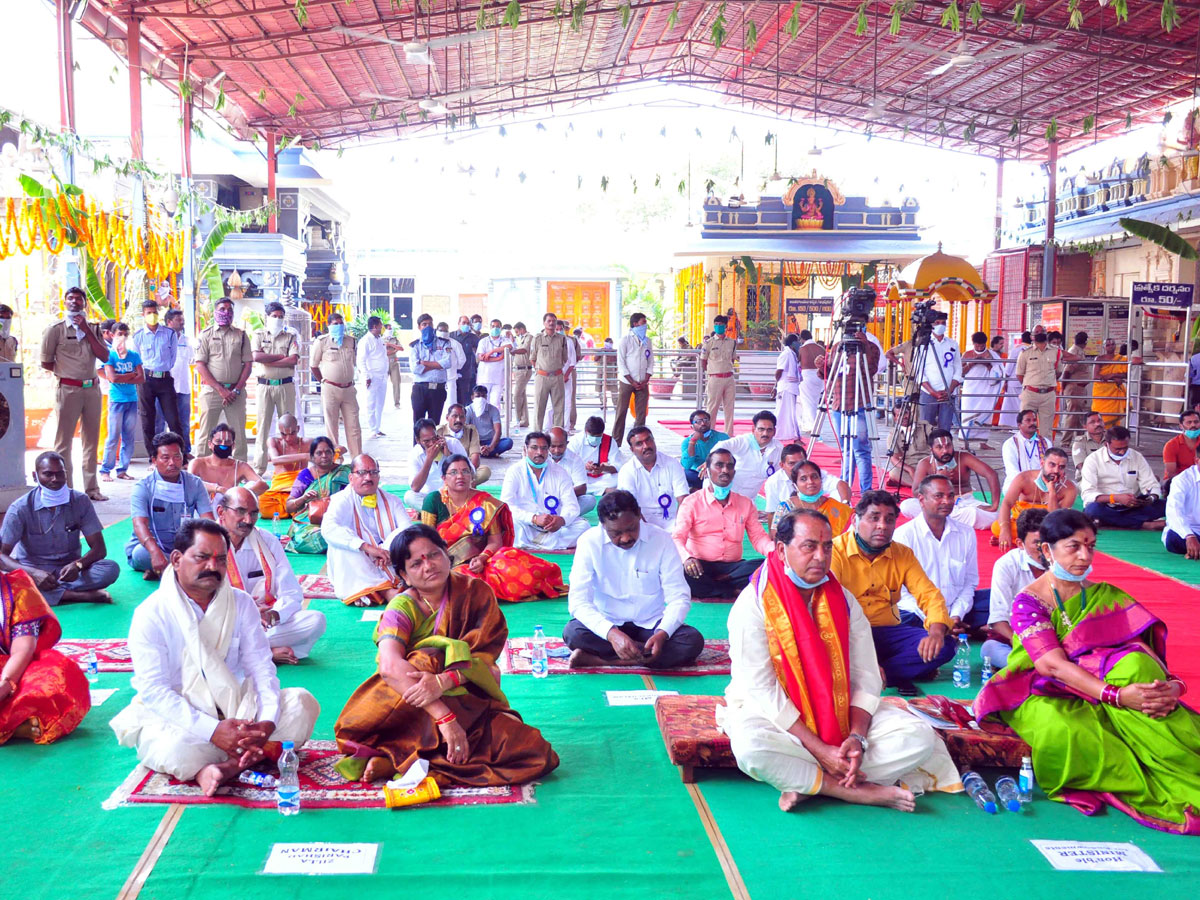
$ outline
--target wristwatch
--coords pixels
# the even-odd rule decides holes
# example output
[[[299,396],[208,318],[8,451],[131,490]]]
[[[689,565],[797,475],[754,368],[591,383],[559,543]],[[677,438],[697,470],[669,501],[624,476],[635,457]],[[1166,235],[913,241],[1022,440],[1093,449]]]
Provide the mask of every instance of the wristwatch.
[[[863,735],[856,733],[852,733],[848,736],[857,740],[860,744],[862,751],[864,754],[868,751],[869,743]]]

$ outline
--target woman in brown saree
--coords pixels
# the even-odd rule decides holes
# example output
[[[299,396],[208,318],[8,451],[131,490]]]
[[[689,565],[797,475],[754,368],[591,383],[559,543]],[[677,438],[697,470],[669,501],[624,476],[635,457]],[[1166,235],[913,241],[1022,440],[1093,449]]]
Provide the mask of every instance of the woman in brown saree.
[[[446,544],[434,528],[416,524],[398,535],[389,548],[393,565],[409,587],[389,603],[375,631],[379,668],[351,697],[335,725],[335,736],[345,757],[336,767],[347,780],[375,781],[403,773],[419,758],[430,762],[429,774],[441,785],[492,786],[521,783],[541,777],[557,767],[560,759],[538,730],[526,725],[510,706],[500,688],[497,661],[507,637],[507,626],[491,588],[482,580],[452,572]]]

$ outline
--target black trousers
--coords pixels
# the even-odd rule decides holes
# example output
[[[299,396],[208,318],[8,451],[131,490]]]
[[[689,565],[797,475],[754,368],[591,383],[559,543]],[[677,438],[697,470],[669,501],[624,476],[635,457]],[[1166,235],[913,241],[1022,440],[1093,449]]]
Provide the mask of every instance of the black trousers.
[[[143,383],[137,386],[139,417],[142,428],[145,448],[148,455],[152,455],[152,442],[155,435],[156,413],[156,402],[168,429],[176,434],[187,437],[180,420],[178,399],[173,378],[168,375],[160,378],[147,377]]]
[[[704,639],[700,632],[693,627],[683,624],[668,638],[657,660],[646,660],[644,665],[651,668],[671,669],[691,665],[703,649]],[[603,659],[617,659],[617,653],[606,639],[599,637],[576,619],[572,618],[564,628],[563,637],[565,643],[572,650],[579,649]],[[654,634],[655,629],[641,628],[630,621],[618,626],[619,630],[634,640],[643,643]]]
[[[700,560],[703,572],[699,578],[685,575],[694,598],[726,597],[735,595],[748,585],[751,576],[762,565],[763,559],[754,559],[729,562]]]
[[[447,392],[445,383],[434,383],[416,382],[412,384],[411,401],[414,422],[424,418],[429,418],[435,423],[440,423],[443,407],[446,400]]]
[[[469,408],[472,400],[472,392],[476,384],[475,380],[476,376],[476,372],[472,371],[468,374],[460,374],[456,381],[457,402],[465,408]]]

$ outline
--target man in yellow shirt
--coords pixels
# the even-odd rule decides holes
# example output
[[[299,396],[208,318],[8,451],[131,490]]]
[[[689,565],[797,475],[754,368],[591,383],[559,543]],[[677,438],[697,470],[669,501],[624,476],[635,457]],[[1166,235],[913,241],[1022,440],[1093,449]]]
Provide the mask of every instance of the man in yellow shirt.
[[[951,622],[942,594],[927,576],[910,548],[892,541],[899,509],[893,495],[885,491],[872,490],[864,492],[855,509],[855,527],[834,539],[832,570],[838,582],[857,598],[871,626],[879,664],[883,667],[888,684],[907,694],[917,693],[912,681],[927,679],[941,666],[953,660],[956,642],[946,640]],[[922,615],[898,610],[902,586],[913,595]]]

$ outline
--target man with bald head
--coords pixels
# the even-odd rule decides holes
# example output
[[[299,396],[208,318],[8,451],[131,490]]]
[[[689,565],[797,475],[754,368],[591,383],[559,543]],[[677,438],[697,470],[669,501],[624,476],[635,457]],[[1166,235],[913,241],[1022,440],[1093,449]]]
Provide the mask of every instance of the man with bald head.
[[[292,413],[284,413],[278,420],[279,435],[270,437],[268,444],[268,454],[273,468],[273,472],[269,487],[259,500],[260,513],[263,518],[271,518],[276,514],[287,519],[286,503],[297,476],[309,461],[309,446],[300,436],[300,423]]]
[[[255,525],[259,519],[258,497],[245,487],[237,487],[225,493],[216,511],[218,521],[229,533],[231,544],[226,572],[231,585],[250,594],[257,604],[275,664],[294,664],[308,656],[312,647],[325,630],[326,622],[323,612],[303,608],[303,593],[278,537]]]
[[[595,508],[597,501],[595,497],[587,493],[587,475],[584,462],[576,453],[568,448],[568,433],[564,428],[554,427],[547,432],[550,439],[550,459],[565,470],[571,479],[579,502],[581,516]]]
[[[361,454],[352,459],[349,488],[333,495],[321,524],[321,533],[328,546],[328,571],[337,597],[348,605],[361,606],[385,605],[400,592],[402,583],[392,566],[388,549],[394,536],[412,524],[400,498],[379,490],[380,467],[377,461],[369,455]]]

